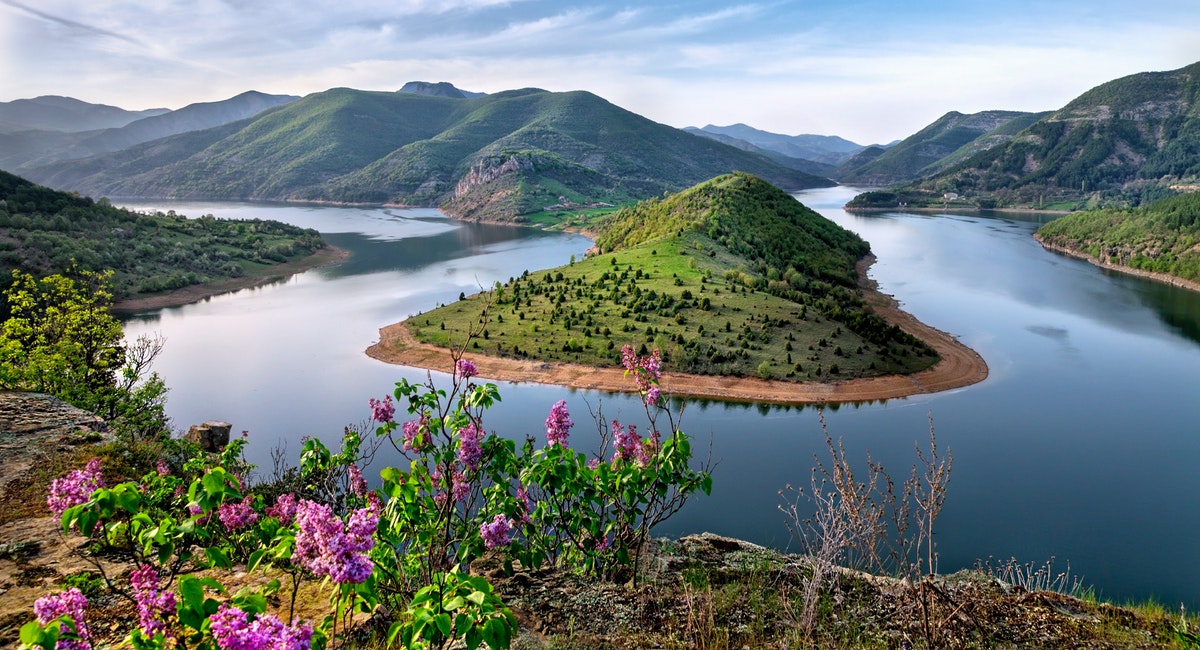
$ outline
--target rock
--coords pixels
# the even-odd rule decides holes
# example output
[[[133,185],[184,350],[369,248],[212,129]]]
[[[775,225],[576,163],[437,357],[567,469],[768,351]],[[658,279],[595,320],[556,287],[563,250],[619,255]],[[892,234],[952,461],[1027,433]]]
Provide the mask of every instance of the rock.
[[[185,439],[197,445],[205,451],[216,453],[222,451],[229,442],[230,433],[232,426],[229,422],[215,421],[208,421],[201,424],[191,426],[186,434]]]

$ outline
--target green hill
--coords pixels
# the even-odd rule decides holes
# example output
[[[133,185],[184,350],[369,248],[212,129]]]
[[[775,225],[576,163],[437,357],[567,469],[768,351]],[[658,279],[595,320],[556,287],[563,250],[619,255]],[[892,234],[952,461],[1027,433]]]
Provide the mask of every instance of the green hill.
[[[1019,128],[1014,130],[1012,125],[1026,126],[1041,114],[993,110],[967,115],[952,111],[918,132],[873,158],[852,159],[835,171],[834,177],[844,183],[875,186],[885,186],[913,180],[929,174],[945,166],[947,162],[997,145],[1010,139]]]
[[[715,178],[676,194],[624,208],[602,223],[596,254],[561,268],[524,273],[494,289],[410,318],[407,323],[419,339],[439,345],[463,344],[473,332],[472,347],[488,354],[605,366],[618,365],[622,345],[661,349],[674,370],[715,375],[750,375],[804,381],[914,372],[931,366],[938,358],[927,346],[868,311],[856,289],[855,262],[870,251],[866,242],[809,209],[778,188],[747,173],[734,173]]]
[[[1134,209],[1106,209],[1074,213],[1041,226],[1035,234],[1039,241],[1099,260],[1139,270],[1168,274],[1192,282],[1200,282],[1200,193],[1175,196]]]
[[[1075,209],[1114,205],[1138,205],[1168,196],[1197,182],[1200,173],[1200,62],[1174,71],[1141,73],[1111,81],[1086,92],[1067,105],[1028,126],[1004,144],[976,154],[920,182],[878,195],[855,198],[850,207],[890,207],[901,201],[911,205],[940,204],[945,193],[954,192],[976,207],[1021,207]]]
[[[369,92],[341,88],[314,94],[250,120],[147,143],[109,155],[36,168],[29,175],[40,182],[95,195],[222,199],[313,200],[440,206],[456,218],[519,222],[564,198],[573,203],[624,203],[683,189],[711,176],[736,170],[755,173],[789,190],[830,185],[834,183],[779,164],[767,158],[653,122],[586,92],[552,93],[532,88],[463,99],[403,93]]]
[[[38,276],[73,271],[113,271],[113,293],[116,298],[167,291],[189,285],[254,274],[273,265],[312,254],[324,245],[318,233],[273,221],[235,221],[216,219],[210,216],[188,219],[173,213],[149,215],[135,213],[87,198],[39,186],[19,177],[0,171],[0,285],[8,286],[13,268]]]

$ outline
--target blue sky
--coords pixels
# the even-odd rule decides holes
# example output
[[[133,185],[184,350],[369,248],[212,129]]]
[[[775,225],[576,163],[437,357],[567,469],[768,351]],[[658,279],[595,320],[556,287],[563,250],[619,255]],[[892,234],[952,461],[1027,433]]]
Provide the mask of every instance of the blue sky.
[[[301,95],[340,86],[371,90],[395,90],[408,80],[448,81],[466,90],[492,92],[521,87],[591,91],[622,107],[671,126],[743,123],[774,132],[839,135],[863,144],[907,137],[949,110],[1052,110],[1099,83],[1139,71],[1169,70],[1200,61],[1200,3],[1195,0],[990,1],[811,0],[744,2],[583,2],[532,0],[155,0],[0,0],[0,101],[55,93],[126,108],[181,107],[192,102],[221,100],[247,90]]]

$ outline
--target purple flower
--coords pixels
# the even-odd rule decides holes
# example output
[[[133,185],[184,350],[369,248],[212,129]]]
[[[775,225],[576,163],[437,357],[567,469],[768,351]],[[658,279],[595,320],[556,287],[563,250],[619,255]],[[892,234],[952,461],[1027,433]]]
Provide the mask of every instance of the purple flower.
[[[647,464],[651,456],[648,451],[646,445],[636,431],[636,425],[630,424],[627,429],[616,420],[612,420],[612,426],[615,451],[613,462],[621,460],[636,462],[643,467]]]
[[[156,464],[156,472],[160,477],[164,477],[170,474],[170,469],[166,462],[160,459]]]
[[[428,431],[429,419],[428,413],[422,413],[418,420],[405,422],[402,427],[403,433],[403,438],[402,447],[404,451],[416,451],[425,446],[427,437],[424,433]]]
[[[471,488],[469,483],[467,482],[463,473],[459,472],[455,472],[452,478],[451,491],[451,496],[455,502],[462,502],[466,500],[470,493]]]
[[[286,493],[278,497],[274,505],[266,509],[265,512],[268,516],[276,518],[285,525],[290,525],[294,519],[297,506],[297,500],[294,494],[290,493]]]
[[[350,491],[357,496],[364,497],[368,490],[368,485],[360,470],[355,463],[347,466],[347,472],[350,485]]]
[[[661,392],[658,386],[652,385],[646,392],[644,399],[644,404],[653,406],[657,405],[661,397]]]
[[[483,437],[483,431],[472,422],[459,430],[459,447],[457,453],[458,458],[468,470],[478,470],[483,456],[481,445]]]
[[[661,393],[658,387],[661,376],[661,352],[656,348],[650,355],[643,357],[638,357],[631,346],[626,345],[622,347],[621,361],[626,370],[626,376],[632,373],[639,390],[644,396],[644,402],[648,405],[654,405],[658,403]]]
[[[56,645],[56,649],[69,650],[90,650],[90,632],[84,619],[87,600],[79,589],[73,587],[55,594],[50,594],[37,599],[34,604],[34,612],[39,624],[45,625],[62,616],[68,616],[74,626],[74,638],[60,639]],[[60,628],[61,634],[69,634],[70,626],[64,622]]]
[[[247,612],[223,602],[210,620],[210,631],[219,648],[223,650],[304,650],[310,647],[313,631],[311,625],[305,623],[286,627],[275,615],[259,614],[252,623]]]
[[[217,510],[217,517],[228,531],[233,532],[249,526],[255,523],[259,516],[252,506],[253,500],[252,496],[247,496],[240,502],[227,502],[220,505]]]
[[[509,544],[513,525],[503,514],[497,514],[491,523],[483,523],[480,528],[480,533],[484,541],[486,548],[491,549]]]
[[[339,583],[362,583],[371,573],[373,566],[365,554],[374,546],[374,534],[378,525],[379,513],[376,505],[356,510],[351,513],[348,526],[333,515],[329,506],[302,499],[297,505],[295,523],[297,529],[292,561],[319,576],[327,576]]]
[[[478,374],[476,366],[473,362],[465,359],[459,359],[456,361],[455,372],[456,376],[462,380],[466,380]]]
[[[531,515],[534,509],[533,503],[527,488],[523,484],[518,487],[516,494],[516,498],[522,507],[522,515],[519,523],[524,524],[532,523]]]
[[[372,410],[372,419],[377,422],[382,423],[392,422],[395,410],[392,398],[389,394],[382,400],[377,400],[374,398],[369,398],[369,405]]]
[[[47,498],[47,505],[55,517],[59,517],[69,508],[87,502],[95,490],[103,486],[101,475],[101,462],[99,458],[91,458],[83,470],[74,470],[64,477],[51,481],[50,492]]]
[[[574,424],[569,415],[565,400],[559,400],[553,405],[545,422],[547,433],[547,444],[566,447],[570,429]]]
[[[140,626],[146,635],[153,637],[157,632],[165,630],[168,626],[168,620],[174,613],[176,605],[175,596],[172,592],[163,592],[158,586],[159,574],[150,564],[133,571],[130,578],[138,608]]]

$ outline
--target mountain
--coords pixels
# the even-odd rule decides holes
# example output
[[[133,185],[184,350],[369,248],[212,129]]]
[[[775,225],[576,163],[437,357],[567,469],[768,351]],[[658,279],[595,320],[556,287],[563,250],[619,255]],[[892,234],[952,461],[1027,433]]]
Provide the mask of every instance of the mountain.
[[[118,152],[31,169],[26,174],[40,183],[93,195],[225,199],[293,200],[436,205],[458,218],[516,221],[564,198],[576,203],[596,202],[623,203],[682,189],[709,177],[735,170],[751,172],[790,190],[833,185],[832,181],[785,167],[769,159],[662,125],[620,108],[588,92],[553,93],[537,89],[516,90],[465,99],[338,88],[312,95],[247,120],[145,143]]]
[[[205,216],[190,220],[174,213],[141,214],[114,207],[108,203],[40,186],[0,170],[0,288],[10,285],[14,268],[36,276],[83,271],[113,271],[112,290],[117,298],[161,292],[215,280],[246,279],[265,273],[275,264],[310,255],[325,245],[316,231],[265,220],[232,221]]]
[[[680,192],[623,208],[600,224],[595,253],[563,267],[523,274],[494,290],[472,296],[409,319],[405,324],[419,340],[443,346],[468,344],[471,332],[477,335],[470,348],[483,354],[604,366],[620,365],[622,347],[660,349],[672,370],[697,374],[751,376],[799,381],[818,381],[916,371],[931,366],[938,358],[925,344],[872,314],[857,291],[856,261],[870,252],[867,242],[800,203],[786,192],[750,174],[732,173],[713,178]],[[488,313],[480,332],[481,311]]]
[[[74,132],[120,127],[139,119],[167,113],[170,109],[160,108],[138,111],[131,111],[107,105],[87,103],[74,98],[58,96],[43,96],[31,99],[20,99],[8,102],[0,102],[0,133],[31,130]]]
[[[993,147],[1008,141],[1020,130],[1046,114],[993,110],[966,115],[952,110],[917,133],[872,157],[856,157],[849,160],[834,172],[834,177],[843,183],[873,186],[886,186],[913,180],[942,169],[949,161],[961,159],[970,154]]]
[[[902,201],[913,205],[932,202],[940,203],[948,191],[977,207],[1041,207],[1067,209],[1147,203],[1195,185],[1200,172],[1200,62],[1174,71],[1140,73],[1111,81],[1085,92],[1062,108],[1039,119],[1001,145],[973,155],[919,182],[880,195],[857,197],[851,206],[888,206]]]
[[[792,136],[768,132],[739,123],[728,126],[707,125],[700,129],[689,126],[686,130],[731,137],[789,157],[819,162],[829,165],[838,165],[865,147],[839,137],[805,134]]]
[[[68,134],[39,131],[27,131],[0,135],[0,167],[18,172],[64,160],[73,160],[120,150],[145,142],[182,133],[210,128],[256,115],[267,109],[297,100],[298,96],[270,95],[254,91],[249,91],[226,100],[192,104],[178,110],[139,119],[122,127]]]
[[[397,92],[430,96],[462,99],[482,97],[487,93],[465,91],[457,88],[449,82],[437,82],[409,81]]]
[[[746,151],[762,155],[784,166],[818,176],[830,177],[836,169],[833,165],[806,159],[790,157],[777,151],[763,148],[744,140],[723,134],[710,132],[694,127],[684,127],[684,131],[692,134],[711,139],[737,148]]]

